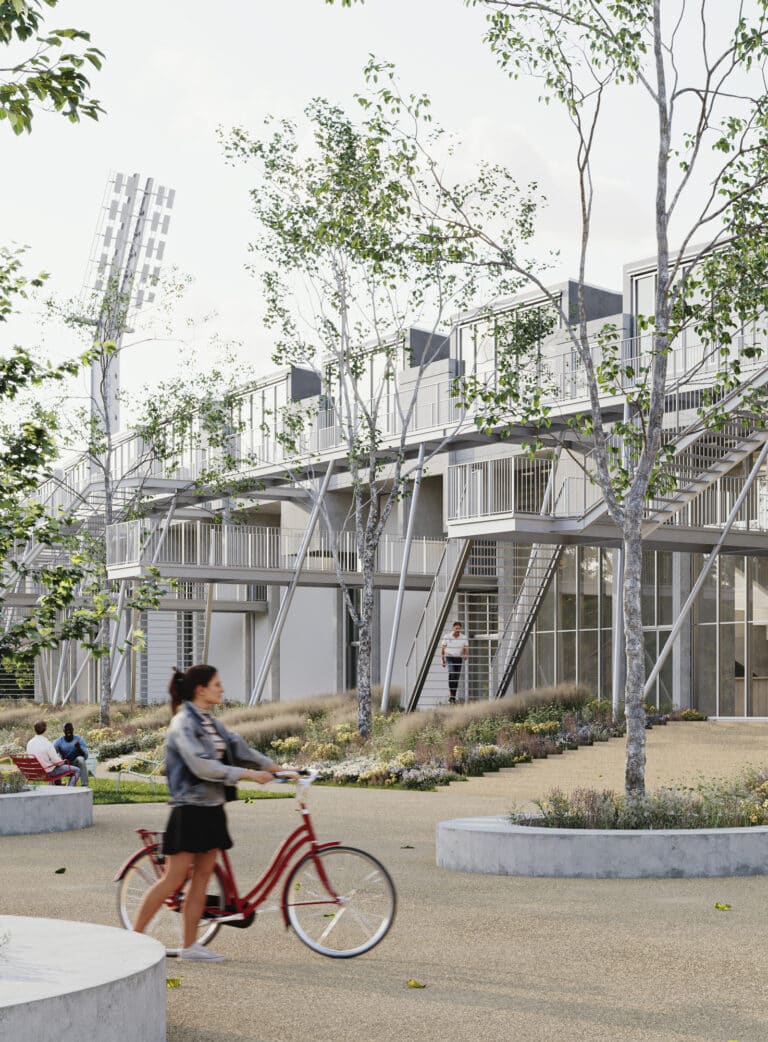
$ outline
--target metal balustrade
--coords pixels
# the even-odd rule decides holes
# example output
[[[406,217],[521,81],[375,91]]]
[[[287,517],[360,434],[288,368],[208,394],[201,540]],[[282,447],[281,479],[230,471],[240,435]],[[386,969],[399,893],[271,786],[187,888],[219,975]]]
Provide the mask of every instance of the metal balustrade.
[[[292,571],[304,532],[265,526],[220,525],[194,521],[181,521],[171,525],[164,539],[155,564],[162,570],[163,566],[185,566],[202,569],[263,570]],[[110,525],[107,530],[107,563],[110,568],[140,567],[152,561],[162,537],[161,530],[143,520]],[[334,552],[344,572],[360,572],[361,568],[355,532],[344,531],[330,536],[324,532],[316,532],[311,539],[304,565],[306,571],[335,573]],[[416,575],[434,575],[443,549],[443,540],[418,537],[413,540],[407,574]],[[386,574],[398,574],[401,570],[405,545],[405,538],[383,535],[376,556],[375,571]]]
[[[307,429],[299,438],[296,453],[288,453],[282,445],[280,436],[283,420],[281,414],[251,417],[232,437],[228,454],[239,461],[232,476],[252,471],[262,473],[311,456],[345,449],[348,434],[346,418],[339,409],[316,408],[321,399],[307,399]],[[182,483],[195,481],[209,469],[223,466],[227,453],[219,446],[190,444],[177,446],[173,465],[150,460],[147,443],[138,435],[125,434],[114,441],[115,474]],[[542,390],[544,401],[551,407],[588,404],[587,386],[583,363],[571,345],[566,348],[546,348],[539,357],[524,358],[519,369],[520,380]],[[454,433],[474,429],[477,406],[464,407],[460,380],[448,378],[438,382],[425,381],[420,385],[409,428],[416,440],[427,431]],[[689,332],[682,334],[668,354],[668,386],[671,413],[678,413],[683,392],[708,387],[721,363],[719,348],[694,342]],[[376,424],[383,443],[395,443],[402,436],[403,418],[414,393],[412,385],[403,385],[398,394],[394,387],[377,402],[367,403],[369,409],[376,409]],[[620,376],[619,383],[624,390],[642,378],[641,371],[653,361],[651,334],[621,340],[616,351],[622,365],[633,370]],[[65,508],[99,480],[88,459],[82,456],[64,469],[58,484],[69,491],[61,494],[59,505]],[[741,371],[743,378],[767,365],[760,355],[766,346],[760,339],[735,338],[735,351],[750,346],[758,348],[756,357],[742,359]],[[495,366],[474,375],[491,388],[496,387],[497,373]],[[603,355],[599,341],[592,339],[593,363],[599,364]],[[51,495],[55,480],[43,484],[38,494],[42,500]],[[253,392],[243,391],[243,402]]]

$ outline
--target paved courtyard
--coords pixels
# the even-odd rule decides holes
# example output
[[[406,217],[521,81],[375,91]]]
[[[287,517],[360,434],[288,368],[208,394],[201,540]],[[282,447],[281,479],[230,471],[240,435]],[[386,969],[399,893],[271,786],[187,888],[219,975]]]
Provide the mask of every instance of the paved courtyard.
[[[376,950],[357,960],[333,961],[314,954],[283,928],[277,915],[261,916],[250,930],[223,929],[213,944],[229,961],[212,967],[168,960],[168,975],[183,975],[182,987],[168,992],[168,1042],[385,1042],[411,1038],[432,1042],[519,1040],[534,1042],[765,1042],[768,1038],[768,878],[650,881],[533,880],[454,874],[434,867],[434,828],[440,818],[500,813],[557,783],[620,785],[623,743],[616,741],[429,794],[321,788],[311,794],[320,837],[338,838],[372,851],[390,868],[399,890],[399,915],[390,935]],[[163,827],[165,807],[148,805],[95,808],[95,828],[82,833],[5,838],[0,846],[0,913],[50,916],[116,924],[114,870],[135,846],[132,830],[140,825]],[[654,782],[728,772],[743,761],[768,763],[768,725],[706,725],[662,727],[649,733],[650,776]],[[234,861],[242,884],[254,874],[294,821],[294,803],[285,799],[230,807],[230,820],[236,844]],[[405,987],[409,977],[428,985],[420,991]],[[728,913],[715,910],[715,901],[732,905]]]

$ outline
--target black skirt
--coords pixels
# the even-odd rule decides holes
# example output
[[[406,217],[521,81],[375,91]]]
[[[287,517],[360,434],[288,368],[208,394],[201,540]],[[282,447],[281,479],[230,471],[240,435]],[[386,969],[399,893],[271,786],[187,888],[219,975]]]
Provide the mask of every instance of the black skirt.
[[[163,854],[170,855],[182,852],[200,853],[215,849],[230,849],[233,844],[227,828],[224,806],[209,806],[181,805],[173,808],[165,831],[163,843]]]

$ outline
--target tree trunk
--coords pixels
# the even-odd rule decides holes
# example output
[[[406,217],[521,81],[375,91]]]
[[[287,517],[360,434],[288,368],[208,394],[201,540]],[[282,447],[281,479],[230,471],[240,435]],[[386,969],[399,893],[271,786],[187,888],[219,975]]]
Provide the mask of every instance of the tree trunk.
[[[370,737],[372,722],[371,680],[373,615],[374,601],[374,550],[366,548],[363,560],[363,577],[362,600],[360,616],[358,659],[358,729],[362,738]]]
[[[109,726],[110,722],[111,688],[112,666],[111,659],[111,655],[107,653],[99,659],[100,689],[100,713],[99,718],[101,726]]]
[[[642,563],[643,549],[639,523],[624,531],[624,577],[623,600],[626,658],[625,707],[627,730],[627,749],[625,775],[625,789],[627,796],[645,794],[646,736],[643,697],[645,674],[644,636],[641,608]]]

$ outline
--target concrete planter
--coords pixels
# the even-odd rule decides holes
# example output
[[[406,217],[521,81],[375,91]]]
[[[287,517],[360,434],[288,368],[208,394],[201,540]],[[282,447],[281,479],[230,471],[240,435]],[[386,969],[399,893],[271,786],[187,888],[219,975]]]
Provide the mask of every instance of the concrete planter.
[[[87,828],[93,825],[93,797],[90,788],[72,787],[58,787],[41,785],[19,793],[0,794],[0,836],[56,832]]]
[[[166,1042],[166,1021],[165,948],[155,939],[116,928],[59,920],[0,916],[2,967],[0,973],[0,1039],[59,1042],[124,1042],[127,1038],[149,1042]]]
[[[479,817],[440,822],[437,826],[437,865],[451,870],[489,874],[541,877],[624,878],[719,877],[768,874],[768,827],[686,830],[589,830],[542,828],[513,825],[503,818]]]

